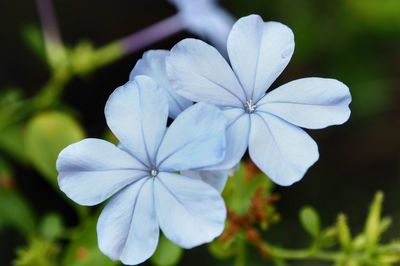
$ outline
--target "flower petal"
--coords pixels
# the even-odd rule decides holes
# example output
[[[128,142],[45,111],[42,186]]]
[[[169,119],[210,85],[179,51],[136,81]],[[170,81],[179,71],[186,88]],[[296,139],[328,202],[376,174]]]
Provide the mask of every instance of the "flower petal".
[[[134,80],[135,77],[139,75],[145,75],[155,80],[161,88],[165,90],[168,98],[169,108],[169,116],[174,118],[180,113],[188,107],[192,105],[191,101],[179,95],[172,89],[166,73],[166,58],[169,54],[169,51],[165,50],[151,50],[144,53],[143,57],[138,61],[133,69],[130,74],[130,80]]]
[[[84,205],[95,205],[105,200],[127,185],[147,175],[145,167],[138,161],[127,153],[108,142],[98,139],[85,139],[77,143],[68,146],[59,154],[56,166],[59,173],[58,182],[61,190],[70,198],[79,204]]]
[[[227,119],[226,138],[226,149],[225,156],[224,160],[220,163],[214,166],[208,167],[207,170],[222,170],[234,168],[240,161],[245,153],[247,149],[248,145],[250,128],[250,118],[248,114],[243,111],[245,110],[238,108],[229,108],[222,111]]]
[[[344,84],[334,79],[314,78],[302,78],[283,85],[264,96],[257,104],[257,111],[268,112],[280,117],[289,122],[301,127],[313,129],[323,128],[328,126],[341,124],[347,121],[351,112],[348,106],[351,101],[351,96],[348,87]]]
[[[182,175],[193,178],[197,180],[200,180],[210,185],[221,193],[222,193],[224,189],[231,171],[224,170],[226,171],[220,170],[222,171],[182,171]]]
[[[278,185],[288,186],[300,180],[304,175],[310,166],[314,164],[319,158],[317,143],[305,132],[301,129],[273,115],[264,113],[258,113],[252,116],[252,125],[250,133],[249,152],[250,156],[254,163]]]
[[[261,98],[265,92],[281,73],[289,62],[294,50],[294,35],[290,28],[278,22],[269,22],[265,23],[259,15],[251,15],[240,19],[234,24],[228,39],[228,52],[232,67],[246,91],[248,99],[252,99],[254,102]]]
[[[213,47],[199,40],[191,39],[185,39],[177,44],[173,47],[167,60],[167,74],[173,87],[179,95],[196,102],[206,102],[221,106],[231,106],[242,107],[245,102],[245,96],[243,91],[234,74],[229,65],[217,50]]]
[[[229,33],[235,20],[227,11],[217,5],[215,0],[211,1],[198,0],[194,1],[190,0],[169,0],[178,7],[181,16],[186,27],[192,32],[211,41],[216,48],[222,53],[226,54],[226,44]]]
[[[185,248],[191,248],[209,242],[222,233],[226,216],[226,209],[222,198],[219,192],[204,182],[180,175],[163,172],[156,178],[154,185],[155,189],[155,203],[160,226],[166,237],[178,245]]]
[[[129,186],[113,197],[103,210],[99,218],[97,226],[98,240],[99,247],[102,252],[113,260],[121,260],[124,264],[133,265],[141,263],[149,258],[154,252],[157,246],[159,235],[159,227],[156,215],[153,198],[153,178],[147,178],[139,181]]]
[[[148,77],[144,76],[137,76],[135,79],[116,89],[111,95],[106,103],[105,114],[108,126],[119,140],[124,148],[130,151],[131,154],[147,165],[151,165],[160,142],[165,132],[168,115],[168,102],[165,93],[160,90],[155,81]]]
[[[187,109],[178,116],[168,129],[161,144],[157,157],[157,165],[160,170],[167,171],[196,170],[200,170],[205,167],[214,165],[222,161],[225,155],[226,140],[225,133],[226,120],[221,110],[214,106],[204,103],[197,103]]]

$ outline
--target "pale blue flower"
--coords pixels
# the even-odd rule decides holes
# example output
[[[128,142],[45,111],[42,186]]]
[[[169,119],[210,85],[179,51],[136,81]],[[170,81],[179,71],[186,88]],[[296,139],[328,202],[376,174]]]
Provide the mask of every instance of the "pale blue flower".
[[[226,50],[226,42],[230,30],[235,21],[234,17],[216,3],[218,0],[167,0],[172,3],[178,8],[180,16],[185,27],[192,32],[197,34],[201,37],[210,40],[223,54]]]
[[[149,77],[156,81],[160,87],[165,91],[168,99],[169,107],[169,116],[172,118],[176,118],[180,113],[193,104],[193,102],[177,94],[172,88],[166,72],[166,58],[169,54],[169,50],[151,50],[144,53],[143,57],[137,62],[130,74],[129,79],[132,80],[139,75],[144,75]],[[185,175],[202,180],[211,185],[219,191],[222,192],[224,188],[229,176],[233,175],[234,169],[220,169],[212,171],[208,171],[205,169],[202,171],[186,171]],[[213,170],[218,167],[213,166]]]
[[[222,232],[226,215],[225,205],[218,191],[209,185],[192,177],[186,177],[182,172],[203,169],[223,161],[225,150],[225,134],[226,120],[222,112],[215,106],[203,103],[193,105],[180,114],[167,129],[166,125],[168,116],[168,102],[164,93],[153,80],[145,76],[137,76],[134,80],[116,89],[110,97],[105,108],[105,114],[108,125],[124,148],[119,148],[111,143],[98,139],[86,139],[67,147],[61,152],[57,161],[58,180],[61,190],[74,201],[82,205],[93,205],[98,204],[112,197],[102,212],[97,225],[98,241],[100,250],[112,259],[121,261],[126,264],[138,264],[149,258],[155,252],[161,228],[166,237],[181,247],[190,248],[211,241]]]
[[[248,148],[251,160],[277,184],[287,186],[301,179],[309,167],[317,161],[319,156],[317,144],[301,127],[312,129],[324,128],[331,125],[341,124],[348,120],[350,113],[349,105],[351,98],[348,87],[337,80],[321,78],[304,78],[287,83],[272,91],[265,93],[287,65],[294,51],[294,37],[292,31],[286,26],[277,22],[264,22],[257,14],[240,19],[233,27],[228,38],[227,47],[230,62],[230,66],[216,49],[199,40],[187,39],[180,42],[172,49],[167,60],[167,73],[174,88],[178,94],[196,102],[208,102],[220,107],[228,119],[226,159],[219,166],[231,167],[239,161]]]

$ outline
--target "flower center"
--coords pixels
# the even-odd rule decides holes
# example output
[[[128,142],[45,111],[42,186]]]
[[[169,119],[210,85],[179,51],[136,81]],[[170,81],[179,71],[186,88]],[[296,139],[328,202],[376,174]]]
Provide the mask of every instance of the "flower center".
[[[246,112],[249,113],[253,113],[256,109],[257,105],[256,107],[256,103],[255,105],[251,99],[247,101],[244,107],[245,107]]]
[[[153,168],[150,172],[150,173],[152,177],[156,177],[158,174],[159,173],[158,170],[154,169]]]

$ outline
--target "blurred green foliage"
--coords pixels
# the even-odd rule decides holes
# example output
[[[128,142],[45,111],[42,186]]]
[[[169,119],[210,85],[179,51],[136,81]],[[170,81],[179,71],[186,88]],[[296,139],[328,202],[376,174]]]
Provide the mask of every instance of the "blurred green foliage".
[[[47,112],[36,115],[31,119],[27,123],[24,137],[25,141],[26,153],[35,168],[53,185],[57,188],[58,187],[57,182],[56,160],[62,149],[71,144],[81,140],[86,136],[81,127],[72,117],[67,114],[59,112]]]
[[[182,248],[181,248],[170,241],[163,235],[160,238],[156,251],[152,257],[151,258],[151,262],[156,266],[173,266],[178,264],[183,254],[183,252]]]
[[[67,248],[66,247],[65,256],[62,261],[61,265],[68,266],[83,266],[102,265],[106,266],[119,265],[119,263],[112,261],[100,252],[97,243],[96,226],[97,220],[95,216],[81,225],[71,236],[71,241]]]
[[[321,225],[320,218],[317,212],[311,207],[306,206],[301,209],[299,216],[300,216],[300,220],[304,229],[314,238],[316,238],[320,235]]]

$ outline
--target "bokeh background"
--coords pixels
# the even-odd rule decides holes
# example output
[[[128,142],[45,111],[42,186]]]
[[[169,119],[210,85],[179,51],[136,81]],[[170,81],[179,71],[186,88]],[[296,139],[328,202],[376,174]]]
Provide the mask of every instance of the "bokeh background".
[[[353,97],[351,118],[346,124],[310,133],[319,144],[320,160],[311,168],[302,181],[288,188],[277,187],[274,191],[282,196],[276,207],[282,217],[281,221],[265,233],[265,237],[274,243],[296,248],[304,246],[309,240],[307,235],[298,223],[298,210],[305,205],[311,205],[319,211],[324,226],[334,223],[338,212],[347,213],[352,231],[357,232],[363,229],[368,206],[375,192],[381,189],[385,194],[384,214],[392,216],[394,223],[385,236],[389,240],[400,236],[400,0],[335,0],[331,1],[309,0],[296,1],[288,0],[225,0],[220,4],[237,18],[254,13],[261,15],[266,20],[275,20],[287,24],[295,33],[296,49],[291,62],[273,87],[297,78],[314,76],[336,78],[349,86]],[[0,118],[5,126],[0,128],[0,192],[0,265],[13,265],[18,247],[26,246],[29,241],[26,236],[33,227],[51,213],[61,218],[66,227],[75,227],[78,223],[78,217],[71,203],[67,201],[43,175],[43,170],[31,159],[51,152],[51,148],[42,143],[27,145],[32,142],[26,135],[31,119],[37,114],[51,110],[66,112],[79,122],[86,136],[104,138],[107,131],[103,110],[107,98],[116,87],[126,82],[133,66],[146,49],[168,49],[184,37],[197,37],[191,33],[183,31],[141,50],[123,57],[88,74],[75,76],[65,84],[60,100],[40,110],[31,110],[21,119],[17,128],[5,122],[12,119],[13,112],[7,113],[16,99],[21,102],[38,94],[51,75],[48,65],[40,54],[40,43],[35,36],[35,29],[41,29],[35,1],[21,0],[9,1],[1,0],[0,5]],[[98,47],[142,29],[176,13],[175,8],[164,0],[75,1],[55,0],[54,3],[62,37],[66,45],[72,47],[85,40]],[[231,261],[216,261],[205,246],[184,252],[180,265],[231,265]],[[254,249],[247,265],[270,265]],[[318,262],[292,262],[288,265],[331,265]],[[18,199],[8,195],[16,191]],[[15,216],[17,221],[10,219],[7,215]]]

